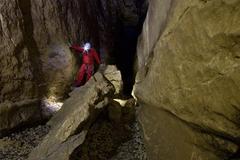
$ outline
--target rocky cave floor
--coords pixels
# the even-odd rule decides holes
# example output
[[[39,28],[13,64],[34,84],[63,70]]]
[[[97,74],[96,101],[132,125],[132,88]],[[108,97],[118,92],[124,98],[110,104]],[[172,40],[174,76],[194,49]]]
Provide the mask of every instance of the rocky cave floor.
[[[33,148],[37,146],[43,138],[48,132],[49,131],[49,127],[45,125],[39,125],[39,126],[31,128],[28,128],[24,130],[18,132],[12,133],[12,134],[1,139],[0,140],[0,159],[3,160],[23,160],[27,159],[28,155],[33,149]]]
[[[121,122],[117,124],[109,120],[104,113],[90,129],[86,140],[84,144],[72,154],[70,160],[147,160],[141,131],[138,122],[135,120],[129,123],[123,123]],[[40,125],[32,128],[27,128],[24,130],[13,133],[10,135],[0,139],[0,160],[26,160],[30,152],[40,143],[43,138],[48,132],[50,127],[44,125]]]
[[[87,137],[83,145],[72,154],[71,160],[147,160],[145,149],[143,141],[143,135],[139,124],[136,120],[130,121],[132,122],[126,121],[129,123],[122,121],[117,124],[106,118],[106,113],[100,116],[97,121],[90,129]]]

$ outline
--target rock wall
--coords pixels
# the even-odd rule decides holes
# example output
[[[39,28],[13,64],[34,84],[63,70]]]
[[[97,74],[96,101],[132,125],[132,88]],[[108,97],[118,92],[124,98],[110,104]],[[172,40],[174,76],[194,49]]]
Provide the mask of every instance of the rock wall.
[[[1,123],[0,132],[3,130],[10,129],[34,119],[36,120],[41,120],[41,116],[40,103],[35,103],[45,96],[50,97],[62,98],[67,87],[71,82],[73,78],[73,72],[76,66],[76,61],[67,46],[67,35],[71,32],[67,32],[66,27],[61,19],[61,15],[59,11],[60,2],[54,1],[46,1],[16,0],[11,2],[3,0],[0,5],[0,18],[1,24],[0,35],[1,48],[0,59],[0,73],[0,93],[1,113],[0,119]],[[30,112],[29,109],[37,112]],[[74,26],[76,30],[79,26]],[[31,116],[33,119],[29,119]]]
[[[70,74],[69,69],[73,68],[73,64],[70,63],[72,56],[68,50],[66,44],[64,46],[65,38],[65,30],[61,28],[61,22],[58,13],[57,3],[39,1],[37,2],[28,0],[26,1],[19,0],[10,2],[6,1],[1,2],[1,34],[2,32],[1,41],[1,95],[0,102],[7,101],[5,100],[16,102],[26,99],[39,98],[47,88],[53,89],[52,88],[51,84],[58,85],[67,85],[64,81],[69,80]],[[65,78],[60,81],[56,80],[61,78]]]
[[[240,29],[240,4],[238,0],[213,0],[209,1],[189,0],[182,1],[174,0],[151,0],[149,6],[147,18],[145,22],[142,36],[139,41],[138,50],[138,66],[139,70],[134,89],[134,93],[142,107],[140,117],[144,132],[147,146],[149,159],[154,160],[174,160],[178,159],[185,160],[218,160],[234,158],[238,154],[240,133],[239,121],[240,101],[240,43],[239,39]]]

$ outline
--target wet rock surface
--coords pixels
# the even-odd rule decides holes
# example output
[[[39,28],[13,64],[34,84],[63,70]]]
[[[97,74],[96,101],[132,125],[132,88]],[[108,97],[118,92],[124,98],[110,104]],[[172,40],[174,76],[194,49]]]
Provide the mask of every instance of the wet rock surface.
[[[43,138],[48,132],[50,127],[45,125],[41,125],[33,128],[29,128],[22,131],[16,132],[11,134],[11,135],[4,137],[0,139],[0,159],[3,160],[26,160],[28,156],[29,153],[41,142]]]

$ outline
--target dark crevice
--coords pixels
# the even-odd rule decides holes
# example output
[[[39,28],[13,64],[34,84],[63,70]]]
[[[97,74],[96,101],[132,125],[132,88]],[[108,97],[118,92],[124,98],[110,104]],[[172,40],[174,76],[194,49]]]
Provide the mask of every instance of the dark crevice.
[[[138,18],[138,23],[136,24],[127,24],[128,19],[125,19],[121,17],[119,17],[117,37],[115,54],[114,57],[116,61],[116,64],[118,68],[121,72],[123,81],[123,94],[127,96],[130,96],[135,82],[135,75],[134,66],[136,58],[137,43],[139,35],[141,34],[147,11],[147,6],[144,6],[146,2],[147,1],[141,0],[134,2],[137,9],[136,13]]]
[[[86,29],[87,27],[89,32],[89,37],[86,38],[93,44],[95,48],[99,48],[99,31],[97,17],[93,14],[91,9],[94,8],[98,8],[96,7],[92,7],[91,5],[91,1],[85,0],[81,0],[80,11],[81,16],[82,14],[84,24],[86,25]]]
[[[18,61],[18,65],[17,63],[18,67],[18,69],[21,69],[21,65],[22,65],[20,62],[20,55],[22,54],[20,54],[24,48],[24,44],[22,40],[21,42],[18,43],[16,47],[15,47],[13,52],[16,57]]]
[[[80,31],[73,34],[76,34],[77,39],[70,40],[71,38],[67,37],[68,41],[82,45],[83,42],[89,41],[93,46],[100,54],[103,63],[111,64],[115,64],[121,72],[123,80],[123,95],[130,96],[132,91],[133,85],[135,81],[135,76],[134,65],[136,57],[136,51],[138,36],[140,35],[146,15],[148,6],[146,5],[148,4],[146,0],[133,0],[129,2],[123,1],[117,1],[116,3],[103,1],[80,0],[78,1],[58,1],[58,7],[60,11],[60,15],[64,21],[62,25],[65,26],[67,31],[69,31],[68,25],[68,18],[69,16],[73,18],[77,25],[82,26],[83,24],[87,32],[82,33],[82,35],[78,35]],[[70,8],[78,8],[71,11]],[[82,15],[79,17],[73,16],[75,15]],[[127,11],[128,13],[124,13]]]
[[[42,65],[40,59],[39,61],[40,53],[37,44],[34,38],[34,27],[32,18],[31,7],[31,0],[18,0],[19,7],[21,11],[23,20],[20,26],[22,32],[24,45],[25,45],[29,53],[29,56],[31,64],[34,68],[32,70],[34,76],[33,78],[37,85],[41,84],[43,80],[41,74],[42,76],[42,69],[41,71]],[[44,93],[44,89],[41,89],[41,92],[37,92],[39,97]],[[35,86],[37,90],[37,88],[39,86]]]
[[[137,39],[139,34],[137,30],[137,27],[133,26],[125,26],[123,24],[119,32],[119,40],[117,48],[118,48],[116,56],[116,64],[120,71],[121,71],[123,82],[123,93],[126,95],[131,95],[132,88],[135,80],[134,69],[134,63],[136,51]]]

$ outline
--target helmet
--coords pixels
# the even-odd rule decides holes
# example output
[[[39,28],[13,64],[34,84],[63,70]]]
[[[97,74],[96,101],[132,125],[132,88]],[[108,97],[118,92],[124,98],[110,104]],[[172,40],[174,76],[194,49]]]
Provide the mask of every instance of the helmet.
[[[88,51],[91,47],[91,44],[88,42],[84,44],[84,51]]]

